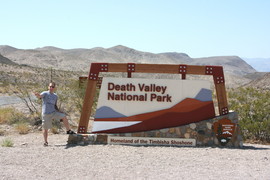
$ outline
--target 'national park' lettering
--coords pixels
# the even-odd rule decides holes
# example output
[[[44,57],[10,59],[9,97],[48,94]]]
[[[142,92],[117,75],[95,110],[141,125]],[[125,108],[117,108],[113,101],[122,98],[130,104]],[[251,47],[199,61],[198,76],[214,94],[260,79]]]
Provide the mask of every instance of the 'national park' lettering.
[[[107,86],[108,94],[107,98],[108,100],[117,101],[148,101],[154,102],[152,101],[159,102],[172,102],[172,98],[169,94],[165,94],[167,89],[167,86],[162,86],[154,84],[146,84],[142,83],[134,84],[133,83],[119,84],[108,82],[108,88]],[[138,92],[138,94],[130,93],[127,92]]]

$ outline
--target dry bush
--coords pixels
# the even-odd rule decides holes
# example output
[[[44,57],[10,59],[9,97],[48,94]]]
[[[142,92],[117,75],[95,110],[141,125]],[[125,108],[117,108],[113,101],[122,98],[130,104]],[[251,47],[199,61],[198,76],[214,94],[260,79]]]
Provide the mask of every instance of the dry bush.
[[[0,124],[10,124],[11,118],[12,120],[12,116],[15,112],[15,109],[13,108],[7,107],[9,108],[0,108]]]
[[[54,134],[59,134],[59,130],[58,127],[54,126],[51,128],[51,132]]]
[[[24,122],[20,122],[22,123],[17,123],[15,127],[15,128],[19,133],[20,134],[27,134],[29,132],[30,128],[29,129],[29,124]]]

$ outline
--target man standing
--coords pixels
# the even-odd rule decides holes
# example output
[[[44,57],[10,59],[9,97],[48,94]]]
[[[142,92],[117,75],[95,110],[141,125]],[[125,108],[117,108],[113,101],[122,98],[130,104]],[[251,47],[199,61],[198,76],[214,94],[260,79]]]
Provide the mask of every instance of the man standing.
[[[48,91],[44,91],[41,93],[34,93],[36,97],[41,99],[42,97],[42,122],[44,141],[44,146],[48,146],[48,129],[51,129],[52,127],[52,120],[62,120],[66,129],[67,129],[67,134],[75,134],[75,132],[71,130],[69,125],[68,120],[65,114],[58,111],[57,102],[58,96],[54,93],[56,88],[56,84],[54,82],[50,82],[48,87]]]

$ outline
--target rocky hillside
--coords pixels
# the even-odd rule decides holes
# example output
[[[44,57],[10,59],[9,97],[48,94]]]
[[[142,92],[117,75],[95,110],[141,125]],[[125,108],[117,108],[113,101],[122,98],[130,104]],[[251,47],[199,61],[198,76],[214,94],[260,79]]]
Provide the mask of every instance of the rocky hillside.
[[[261,77],[256,79],[245,85],[247,87],[253,87],[262,89],[266,89],[270,90],[270,73],[265,73],[264,76]]]
[[[217,57],[199,58],[194,59],[194,64],[201,65],[212,65],[223,66],[226,73],[237,75],[244,75],[256,72],[257,71],[253,68],[243,60],[237,56],[217,56]]]
[[[0,63],[5,64],[12,64],[10,65],[14,64],[13,65],[17,64],[7,58],[3,56],[0,54]]]
[[[62,49],[54,47],[46,47],[34,49],[17,49],[13,47],[7,46],[0,46],[0,54],[1,54],[16,63],[21,64],[29,65],[37,67],[46,67],[44,68],[52,67],[55,69],[69,70],[82,71],[89,71],[90,63],[95,62],[112,62],[125,63],[129,62],[140,63],[173,64],[205,65],[220,65],[224,67],[224,71],[229,74],[234,75],[244,75],[256,72],[256,70],[254,69],[243,60],[236,56],[222,56],[218,57],[198,58],[190,58],[187,54],[181,53],[162,53],[156,54],[147,52],[143,52],[123,46],[119,45],[111,48],[106,48],[78,49]]]

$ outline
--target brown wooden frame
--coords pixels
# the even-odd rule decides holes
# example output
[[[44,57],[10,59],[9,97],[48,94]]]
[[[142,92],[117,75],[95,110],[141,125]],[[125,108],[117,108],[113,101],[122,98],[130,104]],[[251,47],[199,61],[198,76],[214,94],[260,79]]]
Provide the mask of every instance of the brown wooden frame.
[[[225,82],[223,70],[223,66],[203,66],[193,65],[177,64],[179,65],[173,64],[146,64],[124,63],[92,63],[90,69],[89,75],[87,79],[87,84],[82,111],[78,128],[78,133],[87,133],[88,126],[95,95],[96,93],[96,87],[100,85],[100,81],[99,74],[101,72],[127,72],[130,79],[133,72],[134,73],[157,73],[178,74],[182,74],[182,79],[186,79],[186,74],[203,75],[212,75],[214,81],[216,92],[217,100],[218,104],[219,114],[222,115],[228,114],[228,106],[225,86]]]

